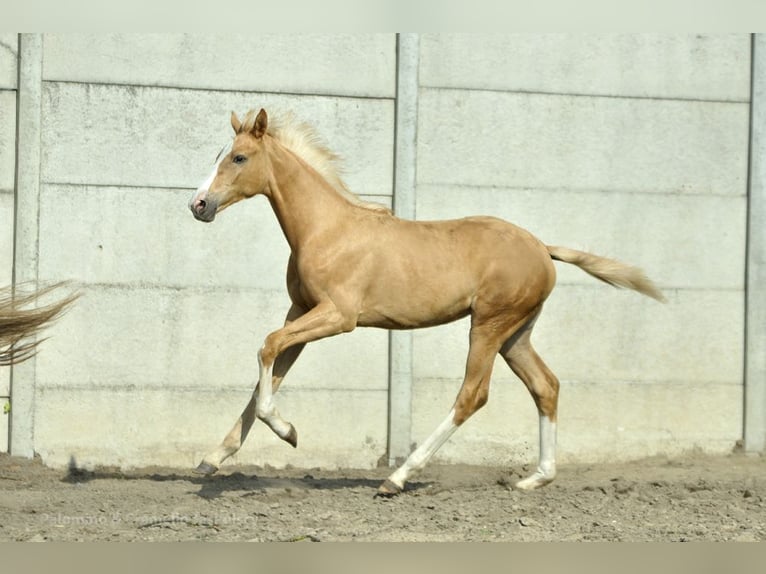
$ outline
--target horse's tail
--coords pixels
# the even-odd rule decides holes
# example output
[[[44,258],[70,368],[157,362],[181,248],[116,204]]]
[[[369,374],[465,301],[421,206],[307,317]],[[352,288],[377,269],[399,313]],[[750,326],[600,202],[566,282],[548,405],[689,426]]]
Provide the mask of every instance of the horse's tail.
[[[63,314],[72,303],[79,297],[79,293],[73,293],[66,296],[53,303],[32,308],[28,308],[40,298],[67,284],[63,282],[43,287],[37,290],[13,288],[9,287],[0,288],[0,366],[6,366],[21,362],[34,355],[41,340],[23,342],[23,340],[36,334],[43,328]]]
[[[555,246],[546,246],[552,259],[575,265],[594,277],[615,287],[631,289],[662,302],[667,301],[662,293],[644,273],[641,269],[615,260],[572,249]]]

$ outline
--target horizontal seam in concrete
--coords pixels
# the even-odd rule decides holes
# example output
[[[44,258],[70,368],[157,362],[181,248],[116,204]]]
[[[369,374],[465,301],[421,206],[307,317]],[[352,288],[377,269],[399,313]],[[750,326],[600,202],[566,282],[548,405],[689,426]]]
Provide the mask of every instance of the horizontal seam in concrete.
[[[90,385],[79,383],[72,384],[61,381],[54,384],[49,384],[38,382],[36,387],[37,391],[59,391],[63,392],[80,391],[101,393],[134,391],[141,392],[175,392],[187,393],[196,392],[208,394],[213,394],[223,392],[252,393],[255,383],[250,386],[225,386],[217,387],[184,385],[170,386],[166,383],[162,383],[150,385],[136,384],[112,384]],[[308,392],[357,393],[375,393],[388,394],[387,384],[378,388],[335,388],[308,386],[304,387],[289,386],[287,382],[284,387],[280,387],[279,396],[283,396],[298,393]]]
[[[736,287],[708,286],[680,286],[666,285],[656,280],[656,285],[667,295],[671,293],[682,292],[730,292],[737,293],[744,292],[744,285]],[[601,289],[605,287],[603,283],[564,281],[556,281],[556,288],[565,287],[582,287],[590,290]],[[621,291],[628,293],[625,289],[613,289],[612,292]]]
[[[245,292],[278,294],[287,297],[287,293],[286,288],[271,288],[248,286],[214,285],[210,286],[196,285],[198,286],[163,284],[159,284],[144,282],[127,283],[111,282],[96,282],[79,281],[75,282],[78,287],[86,289],[101,289],[115,291],[158,291],[194,293],[204,294],[214,292],[226,291],[229,292]]]
[[[145,189],[152,190],[159,190],[171,192],[183,192],[192,193],[197,189],[192,187],[162,186],[149,184],[145,185],[119,184],[87,183],[76,183],[70,182],[41,180],[41,185],[46,186],[54,186],[66,188],[76,188],[81,189],[85,188],[102,189],[114,189],[137,190]]]
[[[653,191],[583,188],[557,187],[520,187],[477,184],[473,183],[467,184],[449,182],[429,181],[419,181],[417,185],[419,189],[424,186],[433,187],[438,187],[450,189],[484,191],[489,190],[498,191],[504,193],[541,193],[560,194],[564,193],[571,194],[608,194],[633,195],[655,197],[660,196],[683,197],[707,197],[736,198],[747,199],[747,192],[737,193],[719,193],[669,190],[671,191]]]
[[[227,94],[254,94],[313,97],[387,101],[394,102],[394,96],[381,96],[304,92],[282,91],[260,91],[236,89],[192,87],[187,87],[157,84],[141,84],[110,82],[65,80],[44,78],[42,84],[80,85],[85,86],[148,89],[196,92],[205,92]]]
[[[82,189],[82,188],[105,189],[112,188],[116,189],[155,190],[161,190],[171,192],[184,192],[193,193],[197,189],[193,187],[162,186],[149,184],[145,185],[133,185],[117,183],[113,184],[101,183],[81,183],[41,180],[41,186],[56,186]],[[385,197],[390,198],[393,194],[373,193],[365,194],[359,192],[358,197]]]
[[[287,296],[284,288],[268,288],[248,286],[217,285],[209,286],[187,286],[168,284],[141,282],[132,283],[128,282],[123,283],[117,282],[90,282],[84,281],[74,281],[78,287],[89,289],[99,289],[121,291],[147,291],[190,292],[207,293],[217,291],[273,293]],[[729,292],[738,293],[743,291],[744,285],[740,287],[701,287],[665,285],[657,283],[660,288],[667,293],[672,292]],[[592,282],[557,282],[556,287],[576,287],[591,290],[601,290],[605,288],[603,284]]]
[[[561,378],[560,382],[562,386],[595,385],[616,385],[640,387],[653,386],[672,386],[687,385],[691,384],[702,387],[716,386],[727,387],[743,387],[741,379],[732,379],[732,381],[705,381],[697,379],[683,380],[684,379],[664,380],[591,380],[567,379]],[[444,384],[459,385],[463,380],[461,376],[451,377],[425,377],[415,374],[412,381],[428,384]],[[501,384],[504,382],[515,382],[515,379],[508,379],[496,378],[491,381],[495,384]]]
[[[519,90],[496,88],[464,87],[460,87],[425,85],[421,84],[421,89],[427,90],[442,91],[480,92],[546,96],[561,97],[584,98],[612,99],[625,100],[643,100],[663,102],[665,101],[680,102],[723,104],[750,104],[750,99],[733,99],[729,100],[692,98],[630,95],[593,94],[527,90]]]

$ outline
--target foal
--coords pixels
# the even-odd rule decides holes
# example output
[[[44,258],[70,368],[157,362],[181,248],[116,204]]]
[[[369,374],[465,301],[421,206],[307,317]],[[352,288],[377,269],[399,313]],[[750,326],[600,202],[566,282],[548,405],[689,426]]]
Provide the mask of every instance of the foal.
[[[212,173],[191,198],[189,206],[196,220],[211,222],[220,211],[241,200],[260,194],[267,196],[291,249],[287,272],[287,290],[292,303],[283,327],[269,334],[258,354],[260,379],[246,408],[220,446],[205,457],[196,470],[206,475],[216,472],[222,461],[239,450],[255,418],[261,419],[281,438],[296,447],[297,430],[277,412],[273,395],[306,343],[352,330],[358,326],[392,329],[411,329],[441,324],[471,315],[470,345],[463,383],[451,411],[435,430],[379,488],[380,495],[398,495],[413,472],[420,470],[457,428],[486,403],[494,358],[499,353],[528,389],[539,411],[539,466],[532,475],[516,483],[518,488],[535,489],[555,479],[556,416],[559,382],[532,347],[529,335],[556,280],[553,259],[573,264],[602,281],[662,300],[661,292],[638,269],[613,260],[566,248],[546,246],[525,230],[493,217],[472,217],[456,220],[424,222],[398,219],[385,207],[364,202],[348,191],[336,172],[333,153],[320,145],[312,129],[291,119],[272,126],[264,109],[256,113],[249,111],[242,121],[232,112],[233,143],[220,154]]]

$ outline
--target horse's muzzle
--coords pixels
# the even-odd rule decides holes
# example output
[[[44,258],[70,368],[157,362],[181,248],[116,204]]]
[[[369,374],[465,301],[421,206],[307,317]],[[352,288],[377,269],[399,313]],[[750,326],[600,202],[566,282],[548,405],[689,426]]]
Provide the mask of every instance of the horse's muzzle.
[[[217,209],[217,204],[209,199],[205,199],[201,197],[195,196],[189,203],[189,207],[192,212],[195,219],[205,222],[212,222],[215,217]]]

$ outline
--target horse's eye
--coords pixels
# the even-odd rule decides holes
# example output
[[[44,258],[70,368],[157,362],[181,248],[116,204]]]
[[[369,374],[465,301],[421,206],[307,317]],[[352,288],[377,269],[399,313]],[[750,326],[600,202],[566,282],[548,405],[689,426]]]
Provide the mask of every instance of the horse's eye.
[[[245,156],[241,155],[237,155],[233,157],[232,161],[236,164],[240,164],[245,162],[247,158]]]

